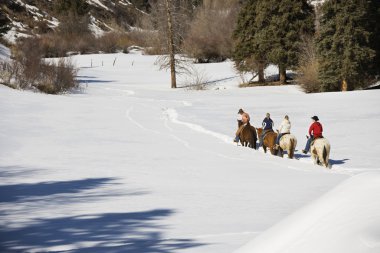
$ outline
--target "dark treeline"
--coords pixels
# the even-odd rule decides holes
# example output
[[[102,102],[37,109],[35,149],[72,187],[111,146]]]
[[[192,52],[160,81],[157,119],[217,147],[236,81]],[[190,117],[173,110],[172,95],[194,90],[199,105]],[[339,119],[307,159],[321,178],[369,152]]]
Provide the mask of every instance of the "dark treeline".
[[[375,82],[380,74],[380,8],[380,0],[326,0],[322,5],[314,6],[307,0],[171,0],[172,6],[175,53],[187,55],[197,62],[218,62],[229,58],[234,60],[237,70],[257,76],[260,83],[268,82],[264,75],[264,70],[270,63],[279,66],[279,84],[288,83],[286,71],[291,69],[297,73],[297,82],[308,92],[316,92],[361,89]],[[108,1],[104,2],[112,10],[111,14],[90,5],[84,0],[58,0],[43,10],[61,18],[59,26],[52,29],[41,21],[34,25],[41,49],[45,57],[63,56],[70,52],[86,53],[127,51],[131,45],[143,46],[148,54],[168,54],[166,9],[165,0],[130,0],[135,5],[127,7],[119,5],[118,1]],[[108,22],[95,24],[105,32],[102,36],[96,35],[89,29],[94,26],[94,18],[100,17]],[[42,0],[38,0],[39,8],[43,8]],[[142,29],[130,29],[137,26]]]

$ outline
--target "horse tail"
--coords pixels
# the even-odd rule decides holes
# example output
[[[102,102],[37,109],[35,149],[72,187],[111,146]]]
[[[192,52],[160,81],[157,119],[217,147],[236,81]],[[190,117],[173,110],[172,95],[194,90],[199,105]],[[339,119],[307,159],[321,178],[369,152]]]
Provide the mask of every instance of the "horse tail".
[[[323,148],[323,161],[326,167],[328,166],[327,153],[326,145],[324,145]]]
[[[290,138],[289,153],[289,158],[291,158],[291,160],[294,156],[294,148],[295,150],[294,139],[292,138]]]

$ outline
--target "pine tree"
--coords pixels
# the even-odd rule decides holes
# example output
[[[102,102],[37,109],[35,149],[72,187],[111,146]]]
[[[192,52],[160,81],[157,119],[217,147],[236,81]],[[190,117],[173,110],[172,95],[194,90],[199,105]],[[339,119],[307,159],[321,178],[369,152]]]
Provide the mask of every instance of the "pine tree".
[[[280,70],[280,79],[281,83],[285,83],[286,79],[286,69],[296,66],[298,62],[298,55],[301,42],[301,38],[303,34],[312,34],[314,30],[314,18],[313,11],[307,0],[248,0],[243,6],[238,19],[238,23],[234,35],[236,41],[236,45],[234,57],[237,66],[244,65],[249,59],[253,59],[260,67],[260,72],[263,71],[263,66],[269,62],[278,65]]]
[[[265,12],[259,10],[258,7],[260,3],[260,0],[248,0],[243,5],[239,14],[236,28],[232,37],[235,39],[235,48],[233,54],[235,65],[238,70],[244,72],[257,72],[259,77],[259,82],[265,82],[264,75],[264,67],[268,64],[267,57],[269,49],[268,45],[261,39],[260,41],[261,31],[265,30],[268,22],[268,17]]]
[[[371,66],[373,66],[375,60],[376,52],[373,48],[375,44],[372,40],[379,36],[374,34],[373,19],[371,7],[371,2],[379,0],[331,0],[324,3],[322,7],[322,14],[320,22],[320,32],[317,41],[317,50],[319,61],[319,78],[322,84],[321,91],[343,91],[363,87],[367,85]]]
[[[267,37],[269,40],[271,45],[271,49],[268,56],[270,62],[279,66],[280,82],[285,84],[286,80],[286,69],[293,68],[298,65],[300,48],[302,43],[302,36],[307,36],[314,33],[314,12],[312,7],[307,0],[283,0],[279,1],[275,0],[270,0],[264,1],[267,8],[271,10],[271,18]]]
[[[371,65],[370,70],[370,74],[373,76],[380,76],[380,23],[380,1],[371,1],[369,9],[370,13],[368,15],[368,19],[373,22],[368,26],[373,29],[371,34],[370,39],[371,48],[375,50],[376,54],[376,55],[372,64]]]

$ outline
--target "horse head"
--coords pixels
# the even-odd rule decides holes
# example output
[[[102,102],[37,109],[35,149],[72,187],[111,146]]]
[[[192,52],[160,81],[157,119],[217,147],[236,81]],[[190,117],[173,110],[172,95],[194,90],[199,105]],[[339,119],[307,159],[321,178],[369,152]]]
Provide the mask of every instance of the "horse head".
[[[261,128],[256,128],[256,129],[258,136],[262,136],[261,135],[263,131],[263,129]]]

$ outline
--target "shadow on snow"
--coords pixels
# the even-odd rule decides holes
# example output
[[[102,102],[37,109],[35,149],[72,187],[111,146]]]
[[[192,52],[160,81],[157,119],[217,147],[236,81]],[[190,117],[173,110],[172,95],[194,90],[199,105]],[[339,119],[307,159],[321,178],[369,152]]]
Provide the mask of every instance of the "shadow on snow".
[[[329,163],[332,165],[339,165],[347,163],[345,162],[351,160],[349,159],[341,159],[339,160],[329,159]]]
[[[22,184],[4,185],[0,185],[0,203],[9,202],[19,202],[31,200],[35,200],[38,198],[42,198],[47,197],[51,195],[62,194],[76,194],[86,190],[97,188],[107,184],[116,179],[110,178],[89,178],[89,179],[66,181],[52,182],[43,182],[32,184]]]
[[[40,217],[27,221],[9,220],[17,209],[22,210],[25,214],[29,212],[42,211],[48,213],[49,208],[58,208],[75,203],[78,201],[88,203],[118,196],[149,194],[142,191],[131,192],[125,191],[124,187],[116,193],[103,187],[118,184],[114,182],[115,178],[89,178],[90,179],[54,182],[44,182],[29,184],[0,185],[0,203],[2,203],[0,235],[0,252],[81,252],[90,253],[105,252],[109,253],[128,252],[137,253],[141,252],[160,253],[176,252],[180,249],[195,247],[203,245],[188,239],[165,239],[163,235],[165,228],[160,221],[174,214],[174,210],[166,209],[149,210],[138,212],[86,214],[82,215],[72,215],[61,217]],[[28,174],[32,171],[10,166],[12,167],[0,167],[0,177],[18,177],[24,173]],[[4,225],[9,224],[17,224],[17,227]]]
[[[108,83],[115,82],[112,80],[103,80],[96,78],[98,77],[86,76],[77,76],[76,79],[80,84],[84,84],[101,83]]]
[[[39,219],[36,224],[14,229],[0,229],[0,252],[7,252],[51,251],[58,252],[86,252],[90,253],[103,252],[112,253],[123,252],[130,252],[137,253],[142,252],[159,253],[176,252],[176,250],[199,246],[202,245],[187,239],[166,239],[162,238],[162,227],[154,223],[156,221],[172,215],[173,211],[166,209],[158,209],[149,211],[126,213],[105,213],[97,215],[84,215],[50,219]]]

